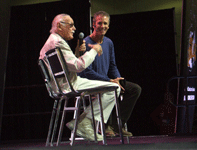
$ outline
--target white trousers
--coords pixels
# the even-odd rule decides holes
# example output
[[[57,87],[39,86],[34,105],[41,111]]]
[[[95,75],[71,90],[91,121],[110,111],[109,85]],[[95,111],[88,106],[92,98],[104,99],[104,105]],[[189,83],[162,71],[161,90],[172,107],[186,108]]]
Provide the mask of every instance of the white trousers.
[[[92,88],[102,86],[118,86],[118,84],[106,81],[91,80],[84,78],[78,77],[76,81],[73,86],[74,86],[74,88],[78,90],[88,88]],[[112,92],[106,92],[102,94],[101,95],[101,99],[102,103],[103,111],[104,122],[107,123],[108,120],[113,108],[115,104],[115,95],[114,91],[110,91]],[[95,120],[100,121],[101,121],[100,114],[100,109],[98,99],[97,97],[93,102],[94,114]],[[92,119],[91,108],[92,107],[88,106],[85,111],[86,115],[87,113],[86,117]],[[120,92],[120,86],[117,90],[117,97],[119,96]]]

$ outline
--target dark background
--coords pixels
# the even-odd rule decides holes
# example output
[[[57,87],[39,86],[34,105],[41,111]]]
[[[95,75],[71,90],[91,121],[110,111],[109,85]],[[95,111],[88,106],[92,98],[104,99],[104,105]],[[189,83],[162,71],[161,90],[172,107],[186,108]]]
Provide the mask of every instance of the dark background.
[[[10,8],[9,1],[0,1],[0,19],[1,17],[0,26],[1,27],[0,34],[1,38],[0,39],[0,50],[1,54],[0,65],[1,63],[0,72],[0,106],[0,139],[1,141],[1,136],[2,122],[3,108],[4,90],[5,83],[6,71],[6,66],[7,56],[8,46],[9,32],[10,14]]]
[[[22,6],[16,6],[11,8],[11,13],[10,34],[7,65],[6,80],[2,126],[2,140],[41,139],[45,139],[47,135],[48,127],[53,104],[53,100],[49,97],[43,82],[37,63],[39,52],[49,35],[52,20],[58,13],[69,13],[74,20],[77,30],[75,35],[75,39],[70,42],[71,47],[74,49],[79,32],[83,31],[86,37],[89,33],[89,2],[87,1],[79,5],[75,5],[76,1],[65,1],[41,4]],[[152,116],[157,116],[159,112],[154,110],[162,105],[165,101],[166,83],[169,78],[176,75],[176,61],[174,23],[174,9],[163,10],[120,15],[112,15],[111,18],[110,28],[107,34],[114,42],[117,65],[122,76],[128,80],[139,84],[142,88],[142,93],[138,101],[131,117],[128,122],[129,129],[135,136],[152,135],[157,135],[161,134],[161,129]],[[64,138],[69,136],[68,129],[65,128]]]
[[[164,129],[155,121],[155,117],[159,116],[162,110],[154,111],[156,109],[165,103],[166,85],[169,78],[176,75],[176,55],[175,44],[174,21],[174,9],[166,9],[168,10],[163,10],[137,13],[120,15],[112,15],[111,17],[110,28],[107,34],[107,36],[111,38],[114,43],[115,47],[116,59],[117,65],[122,76],[126,78],[126,80],[137,83],[142,87],[142,92],[140,97],[128,122],[129,129],[133,132],[134,135],[154,135],[161,134]],[[172,92],[175,92],[176,88],[176,83],[172,83],[173,87],[174,85]],[[173,118],[175,114],[169,117],[174,121]],[[172,134],[171,130],[165,134]],[[172,107],[168,105],[164,108]],[[174,114],[174,108],[172,108],[173,112]],[[171,129],[173,127],[167,127]]]

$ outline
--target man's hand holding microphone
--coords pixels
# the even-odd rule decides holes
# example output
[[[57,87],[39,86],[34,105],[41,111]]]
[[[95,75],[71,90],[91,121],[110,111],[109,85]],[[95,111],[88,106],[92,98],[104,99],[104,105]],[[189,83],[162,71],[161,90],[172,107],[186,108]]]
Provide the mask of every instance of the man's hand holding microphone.
[[[75,53],[77,57],[79,57],[84,54],[84,53],[86,50],[85,40],[83,40],[84,36],[84,35],[81,31],[79,34],[79,38],[76,49],[75,48]],[[102,55],[103,51],[102,53],[102,47],[98,44],[88,44],[89,47],[95,50],[98,54],[98,56]]]

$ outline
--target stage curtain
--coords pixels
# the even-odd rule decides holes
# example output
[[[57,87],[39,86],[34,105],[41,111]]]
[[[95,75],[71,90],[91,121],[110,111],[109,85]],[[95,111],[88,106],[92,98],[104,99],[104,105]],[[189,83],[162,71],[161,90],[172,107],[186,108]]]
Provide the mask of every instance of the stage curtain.
[[[37,64],[40,50],[48,38],[52,20],[57,14],[66,13],[70,15],[73,19],[76,27],[75,40],[73,40],[69,43],[73,49],[75,48],[79,32],[84,32],[85,36],[89,34],[90,26],[89,28],[90,5],[88,0],[66,0],[62,1],[37,4],[11,7],[10,29],[10,33],[7,65],[6,80],[2,128],[2,140],[34,139],[37,138],[46,138],[50,116],[47,112],[52,112],[53,100],[49,97]]]
[[[174,22],[174,8],[161,10],[133,13],[125,14],[121,14],[111,15],[110,26],[106,36],[110,37],[114,43],[116,60],[117,65],[121,75],[123,77],[127,80],[139,84],[142,88],[142,92],[140,97],[136,104],[131,117],[128,122],[128,126],[130,131],[132,131],[134,135],[147,135],[160,134],[159,128],[155,122],[150,116],[155,109],[161,104],[165,103],[166,86],[168,79],[172,77],[177,75],[176,61],[177,55],[175,41],[176,36]],[[176,98],[176,86],[173,86],[174,98]],[[158,116],[160,114],[154,114]]]

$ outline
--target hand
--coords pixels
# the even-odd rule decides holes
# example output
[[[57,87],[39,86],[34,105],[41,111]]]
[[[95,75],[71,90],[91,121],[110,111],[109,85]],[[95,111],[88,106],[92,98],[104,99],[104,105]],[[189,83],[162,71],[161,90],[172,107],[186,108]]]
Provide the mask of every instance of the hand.
[[[110,82],[117,83],[124,92],[125,90],[121,85],[119,81],[121,80],[125,80],[124,79],[123,77],[119,77],[115,79],[110,79]]]
[[[80,56],[80,52],[82,52],[86,51],[85,39],[84,41],[83,39],[83,44],[79,46],[79,41],[78,39],[76,50],[75,48],[75,53],[78,58]]]
[[[102,47],[98,44],[93,44],[95,45],[91,44],[88,44],[89,47],[95,50],[98,54],[98,56],[102,55],[103,51],[102,52]]]

